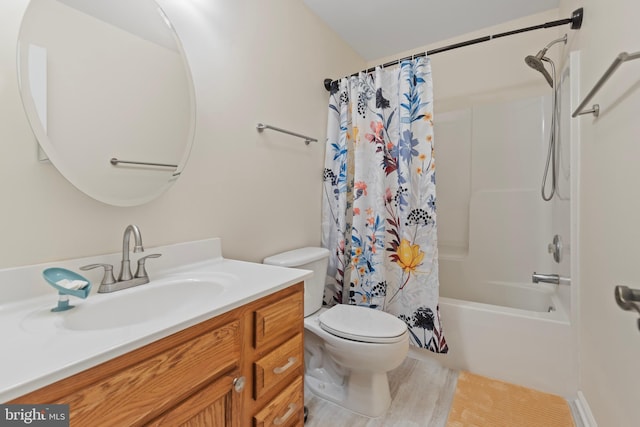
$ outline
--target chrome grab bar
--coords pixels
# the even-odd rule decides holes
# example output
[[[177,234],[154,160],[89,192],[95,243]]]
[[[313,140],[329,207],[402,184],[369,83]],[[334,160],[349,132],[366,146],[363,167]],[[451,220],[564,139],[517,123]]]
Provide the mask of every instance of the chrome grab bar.
[[[623,62],[634,60],[640,58],[640,51],[633,53],[622,52],[617,56],[609,67],[573,113],[572,116],[574,118],[580,115],[591,113],[597,118],[599,115],[600,109],[599,104],[594,104],[590,110],[583,110],[587,104]]]

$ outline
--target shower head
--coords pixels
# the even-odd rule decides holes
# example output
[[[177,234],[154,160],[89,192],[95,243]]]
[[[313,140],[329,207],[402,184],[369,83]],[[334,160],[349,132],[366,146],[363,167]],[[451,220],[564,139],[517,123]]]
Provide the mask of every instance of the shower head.
[[[530,67],[540,72],[545,78],[549,84],[553,89],[553,80],[552,78],[544,66],[543,61],[550,62],[550,59],[544,56],[550,47],[557,43],[562,42],[566,44],[567,40],[567,35],[565,34],[564,36],[551,42],[541,50],[534,56],[529,54],[525,59],[525,63]]]
[[[525,63],[530,67],[542,73],[549,85],[553,88],[553,79],[545,68],[542,60],[545,50],[541,50],[538,54],[534,56],[529,54],[525,59]]]

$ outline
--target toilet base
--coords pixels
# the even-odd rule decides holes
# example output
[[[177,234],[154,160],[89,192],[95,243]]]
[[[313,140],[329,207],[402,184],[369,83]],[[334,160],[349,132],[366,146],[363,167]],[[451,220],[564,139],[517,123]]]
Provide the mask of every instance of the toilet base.
[[[345,380],[346,384],[335,384],[323,369],[314,369],[305,374],[305,383],[308,389],[315,395],[361,415],[374,418],[384,415],[387,411],[391,403],[387,373],[379,373],[352,371]]]

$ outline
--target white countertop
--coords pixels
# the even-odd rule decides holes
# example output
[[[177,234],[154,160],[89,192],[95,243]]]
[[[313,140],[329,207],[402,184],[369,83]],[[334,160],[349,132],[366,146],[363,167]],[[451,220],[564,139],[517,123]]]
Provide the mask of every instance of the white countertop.
[[[0,354],[0,402],[5,402],[79,372],[272,293],[309,278],[312,273],[305,270],[291,269],[241,261],[222,259],[219,238],[200,241],[149,249],[142,256],[152,253],[162,253],[161,262],[155,263],[156,259],[150,260],[147,267],[151,280],[149,284],[141,285],[150,297],[149,304],[153,306],[153,286],[182,277],[222,277],[226,283],[222,292],[206,304],[199,303],[197,309],[188,306],[159,315],[155,314],[153,319],[121,327],[90,330],[72,330],[63,326],[63,317],[84,308],[90,310],[93,303],[109,298],[126,298],[127,292],[136,292],[136,287],[104,295],[96,293],[102,275],[100,271],[81,272],[93,283],[91,294],[86,300],[70,297],[70,302],[77,307],[62,313],[53,313],[49,310],[57,304],[57,292],[42,279],[41,272],[48,267],[62,267],[78,272],[79,266],[97,262],[112,263],[117,274],[120,254],[112,254],[96,257],[10,269],[0,270],[0,324],[2,328],[2,350]],[[131,254],[132,264],[138,257]]]

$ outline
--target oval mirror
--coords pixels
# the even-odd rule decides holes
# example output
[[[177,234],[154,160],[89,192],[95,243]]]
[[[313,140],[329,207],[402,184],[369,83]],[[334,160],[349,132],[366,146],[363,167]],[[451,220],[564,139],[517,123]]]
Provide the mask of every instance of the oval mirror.
[[[25,111],[38,142],[52,163],[73,185],[94,199],[117,206],[132,206],[147,202],[163,193],[179,176],[189,156],[195,128],[195,97],[192,79],[182,46],[169,20],[154,0],[31,0],[26,10],[20,30],[18,44],[18,67],[19,85]]]

